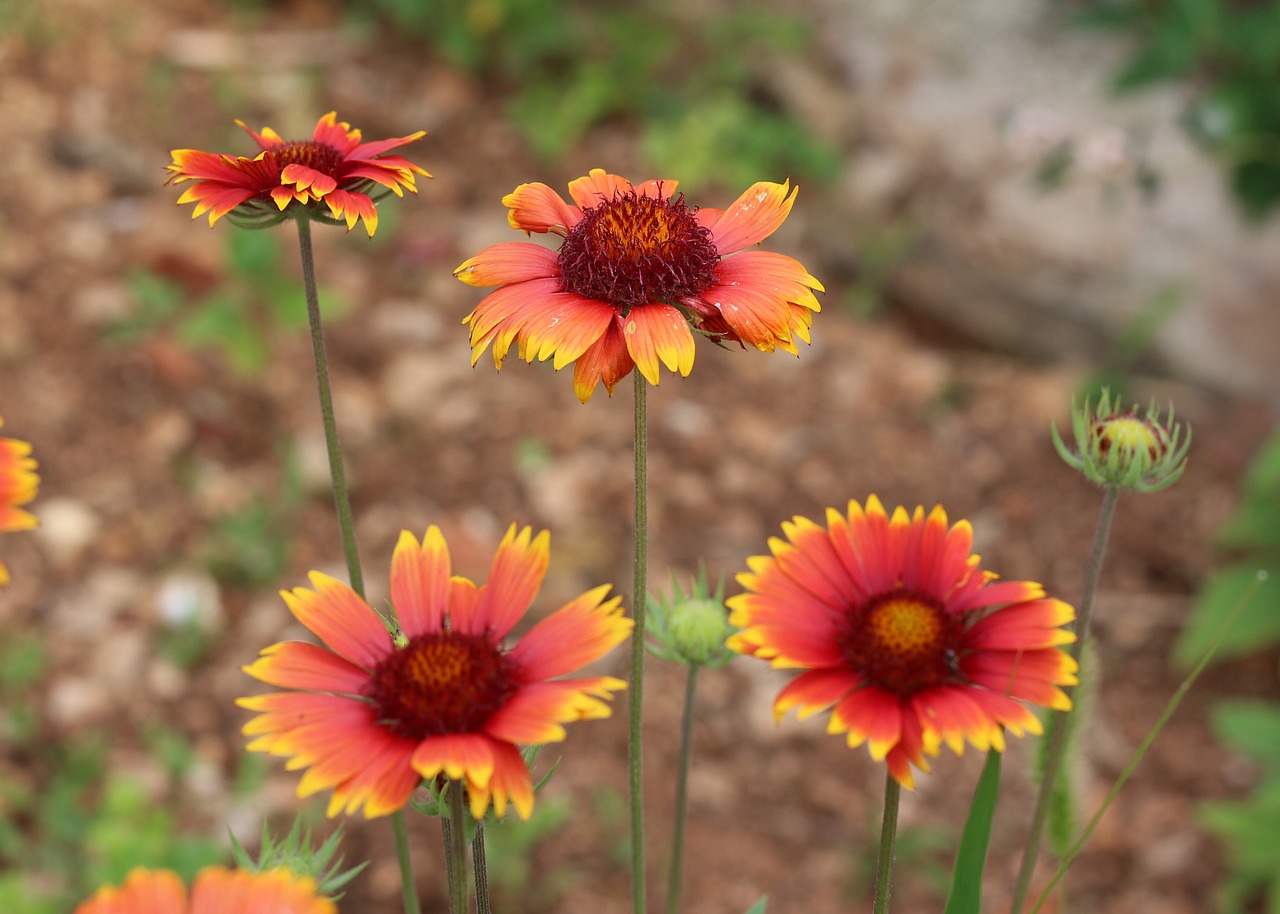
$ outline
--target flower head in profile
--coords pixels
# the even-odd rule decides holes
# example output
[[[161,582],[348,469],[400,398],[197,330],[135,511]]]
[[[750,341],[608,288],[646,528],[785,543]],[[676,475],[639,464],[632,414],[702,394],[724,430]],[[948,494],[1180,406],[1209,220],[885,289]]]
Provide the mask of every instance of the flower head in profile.
[[[297,791],[301,797],[332,788],[329,816],[362,808],[368,818],[403,808],[422,779],[446,778],[464,783],[474,817],[481,818],[491,803],[499,816],[510,802],[523,819],[531,814],[534,796],[529,771],[517,747],[564,740],[566,722],[610,716],[609,698],[626,683],[611,677],[553,679],[593,663],[627,637],[634,623],[622,615],[619,596],[606,600],[608,584],[586,592],[538,622],[512,647],[502,642],[528,610],[546,572],[550,535],[511,526],[496,552],[488,580],[482,587],[452,572],[450,555],[440,530],[430,526],[422,542],[403,531],[392,559],[390,594],[399,634],[393,639],[376,612],[347,585],[317,572],[310,574],[314,590],[299,588],[281,594],[296,618],[326,645],[287,641],[270,647],[245,671],[261,681],[290,690],[240,699],[239,705],[259,713],[243,729],[254,738],[247,749],[290,757],[289,769],[307,768]]]
[[[178,875],[170,870],[133,869],[119,887],[103,886],[75,909],[74,914],[234,914],[336,914],[337,908],[333,901],[318,893],[313,879],[296,875],[286,868],[261,872],[212,866],[204,869],[196,876],[189,893]]]
[[[196,182],[185,189],[177,203],[195,203],[193,218],[208,212],[211,227],[223,215],[244,227],[260,227],[277,223],[303,209],[314,219],[331,224],[345,223],[349,231],[362,219],[369,237],[375,233],[378,221],[376,201],[390,192],[402,197],[405,190],[416,193],[415,175],[430,176],[426,171],[400,155],[387,155],[387,151],[425,137],[425,130],[403,137],[364,143],[360,130],[337,120],[335,111],[322,116],[309,140],[285,141],[268,126],[259,134],[237,120],[262,150],[253,158],[175,148],[166,183]]]
[[[1076,663],[1058,646],[1074,641],[1074,635],[1060,627],[1074,618],[1074,610],[1030,582],[997,582],[971,552],[972,532],[966,521],[948,528],[946,514],[939,506],[926,516],[920,507],[911,516],[899,506],[890,517],[873,495],[864,507],[851,500],[846,515],[829,508],[826,529],[801,516],[782,526],[786,539],[770,539],[771,556],[754,556],[738,579],[747,591],[730,599],[731,622],[742,629],[728,640],[733,650],[769,661],[773,667],[802,671],[783,688],[773,704],[776,718],[795,707],[802,718],[830,708],[828,732],[845,734],[850,747],[866,743],[874,760],[886,762],[890,773],[902,786],[913,787],[912,766],[927,772],[926,755],[937,755],[943,743],[960,755],[966,740],[983,751],[1004,749],[1004,731],[1040,733],[1040,723],[1025,703],[1066,710],[1071,703],[1060,686],[1076,684]]]
[[[38,519],[21,507],[35,498],[39,483],[36,460],[31,456],[32,450],[31,445],[24,441],[0,436],[0,532],[11,532],[35,528]],[[0,560],[0,586],[9,582],[9,576],[6,566]],[[0,418],[0,427],[4,424],[3,418]]]
[[[796,340],[809,341],[813,313],[821,309],[814,292],[824,288],[798,261],[777,253],[744,250],[767,238],[785,221],[798,191],[786,183],[756,183],[726,210],[689,207],[673,180],[651,180],[638,184],[597,169],[569,184],[571,204],[544,183],[522,184],[503,199],[511,226],[529,233],[553,233],[564,237],[558,252],[526,241],[495,244],[461,264],[454,274],[467,285],[496,287],[468,316],[473,365],[490,346],[499,369],[514,342],[526,362],[552,360],[555,370],[575,362],[574,389],[584,403],[602,381],[609,392],[635,367],[650,384],[659,384],[660,365],[687,377],[694,362],[694,330],[718,341],[798,353]]]
[[[1095,405],[1086,399],[1081,407],[1073,403],[1073,425],[1077,451],[1071,452],[1055,428],[1051,427],[1054,445],[1063,460],[1091,480],[1103,486],[1113,486],[1144,493],[1159,491],[1173,484],[1185,470],[1190,442],[1190,428],[1183,423],[1174,421],[1172,407],[1163,419],[1153,402],[1143,414],[1137,407],[1125,408],[1118,397],[1113,399],[1105,387]]]

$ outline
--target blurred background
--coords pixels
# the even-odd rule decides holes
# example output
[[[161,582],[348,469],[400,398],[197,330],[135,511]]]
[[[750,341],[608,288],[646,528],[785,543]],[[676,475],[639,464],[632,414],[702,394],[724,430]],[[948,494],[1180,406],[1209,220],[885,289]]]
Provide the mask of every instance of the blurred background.
[[[651,395],[651,582],[707,570],[731,578],[786,520],[877,493],[889,505],[936,504],[973,521],[985,566],[1076,603],[1101,495],[1055,457],[1048,428],[1069,429],[1069,401],[1108,384],[1133,401],[1169,403],[1196,427],[1188,472],[1170,491],[1122,499],[1098,603],[1091,706],[1073,779],[1082,815],[1094,809],[1228,611],[1247,598],[1248,609],[1073,869],[1066,909],[1105,912],[1263,911],[1280,904],[1280,586],[1280,358],[1280,5],[1243,0],[799,0],[591,2],[587,0],[2,0],[0,13],[0,405],[6,434],[33,442],[42,474],[37,531],[0,540],[14,582],[0,594],[0,911],[59,913],[137,864],[194,869],[228,857],[228,830],[252,847],[265,821],[285,829],[298,808],[325,834],[322,802],[299,803],[281,762],[246,754],[235,697],[260,691],[239,669],[274,640],[302,637],[275,591],[303,584],[311,568],[342,575],[292,230],[250,232],[194,221],[163,182],[171,148],[253,154],[235,119],[303,139],[329,109],[373,139],[430,131],[404,154],[433,173],[416,198],[383,202],[378,235],[317,231],[316,246],[339,417],[370,599],[382,600],[397,532],[442,526],[460,573],[479,578],[512,520],[553,531],[552,566],[535,615],[603,581],[630,586],[631,385],[579,405],[569,375],[521,363],[470,365],[463,319],[481,295],[450,277],[454,266],[492,242],[515,240],[499,200],[519,183],[541,180],[558,190],[590,169],[679,180],[691,203],[724,208],[755,180],[799,183],[794,214],[766,246],[799,258],[828,288],[801,358],[701,347],[690,379],[667,376]],[[774,726],[769,705],[782,679],[746,661],[701,678],[685,900],[697,912],[740,912],[768,893],[771,911],[856,909],[869,899],[883,771],[811,721]],[[627,912],[625,715],[574,727],[531,824],[490,830],[496,910]],[[896,903],[902,910],[939,911],[956,839],[981,759],[942,757],[903,804]],[[652,899],[661,901],[682,673],[653,659],[646,722]],[[1005,911],[1034,791],[1032,745],[1012,746],[989,868],[988,909]],[[397,911],[398,878],[387,822],[349,822],[346,859],[375,861],[350,887],[343,911]],[[412,817],[417,866],[430,910],[445,904],[437,824]]]

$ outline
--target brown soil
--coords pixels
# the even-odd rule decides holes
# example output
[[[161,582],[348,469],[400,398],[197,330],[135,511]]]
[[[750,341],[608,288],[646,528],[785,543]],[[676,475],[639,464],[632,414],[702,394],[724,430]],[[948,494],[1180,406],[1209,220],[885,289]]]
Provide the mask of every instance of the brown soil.
[[[380,600],[397,532],[442,526],[461,572],[481,577],[495,543],[512,520],[553,530],[552,568],[538,607],[550,607],[603,580],[630,590],[631,385],[579,405],[568,374],[511,361],[499,375],[486,360],[472,370],[461,320],[479,296],[451,278],[452,267],[490,242],[512,239],[499,198],[523,180],[560,186],[593,166],[642,177],[628,125],[612,126],[554,167],[534,163],[484,87],[402,45],[324,43],[337,19],[324,3],[264,4],[248,33],[261,51],[234,60],[246,37],[217,4],[61,1],[22,16],[0,36],[0,119],[9,126],[0,191],[0,408],[8,433],[34,442],[41,464],[40,533],[3,538],[14,583],[0,598],[0,638],[35,632],[47,641],[51,668],[31,696],[51,741],[109,729],[111,764],[138,774],[197,831],[253,835],[264,812],[288,821],[297,777],[272,760],[260,795],[236,798],[229,785],[243,755],[235,697],[258,690],[237,668],[274,640],[299,636],[274,589],[303,584],[307,570],[341,568],[304,332],[270,332],[270,363],[255,377],[236,373],[218,352],[185,348],[168,329],[113,344],[108,328],[138,312],[137,270],[175,280],[191,301],[225,281],[229,225],[194,223],[161,183],[171,147],[248,151],[231,118],[300,135],[332,107],[372,138],[431,130],[408,154],[435,174],[416,199],[385,202],[378,239],[326,229],[315,239],[325,294],[347,307],[327,325],[336,393],[370,597]],[[1100,497],[1054,456],[1048,426],[1068,427],[1067,405],[1087,366],[1027,364],[912,323],[906,306],[870,323],[842,314],[843,286],[832,281],[810,346],[799,357],[700,348],[693,376],[650,389],[651,582],[697,569],[732,577],[786,519],[877,493],[888,505],[944,504],[953,518],[971,518],[987,566],[1077,600]],[[767,892],[771,911],[837,911],[866,905],[883,771],[814,722],[773,724],[768,706],[781,679],[740,660],[701,679],[685,890],[686,910],[740,913]],[[1197,431],[1189,472],[1171,491],[1122,501],[1097,611],[1099,697],[1078,770],[1086,809],[1095,807],[1180,681],[1166,657],[1198,585],[1213,564],[1212,532],[1231,509],[1239,475],[1271,419],[1265,408],[1161,379],[1145,379],[1136,395],[1172,396]],[[1222,695],[1277,694],[1273,657],[1218,667],[1193,691],[1106,820],[1072,875],[1072,908],[1111,913],[1209,911],[1221,863],[1215,845],[1195,824],[1197,803],[1245,790],[1250,773],[1212,741],[1206,711]],[[627,912],[624,716],[574,727],[543,802],[572,804],[566,825],[534,845],[526,884],[496,889],[498,911]],[[166,660],[160,598],[191,575],[199,582],[218,517],[282,500],[284,454],[294,455],[306,491],[264,545],[288,544],[284,573],[255,587],[224,584],[208,648],[191,668]],[[896,910],[941,910],[933,882],[945,871],[981,759],[944,756],[905,803]],[[682,682],[678,669],[652,660],[645,712],[652,907],[661,900]],[[1027,743],[1010,750],[988,894],[990,911],[1004,911],[1031,798]],[[397,875],[386,822],[350,821],[347,858],[377,860],[351,887],[343,911],[396,911]],[[159,720],[189,737],[199,764],[183,784],[168,784],[142,746],[143,729]],[[823,195],[802,192],[795,214],[768,246],[801,257],[820,278],[824,264],[806,258]],[[410,823],[428,910],[441,910],[439,836],[433,821]],[[42,775],[0,745],[0,775],[39,785]],[[292,232],[277,230],[287,274],[295,274]]]

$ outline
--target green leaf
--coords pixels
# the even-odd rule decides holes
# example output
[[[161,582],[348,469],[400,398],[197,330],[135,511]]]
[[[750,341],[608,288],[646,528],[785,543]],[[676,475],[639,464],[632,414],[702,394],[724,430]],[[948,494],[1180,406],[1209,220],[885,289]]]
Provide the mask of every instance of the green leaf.
[[[1210,712],[1214,730],[1220,741],[1260,763],[1276,775],[1280,777],[1280,706],[1270,702],[1243,700],[1222,701]]]
[[[768,896],[766,894],[750,908],[745,914],[765,914],[767,907]]]
[[[962,835],[953,870],[951,887],[944,914],[980,914],[982,879],[999,792],[1002,752],[988,751],[987,759],[977,785]]]
[[[1215,660],[1250,653],[1280,641],[1280,562],[1235,565],[1210,577],[1199,594],[1186,627],[1175,645],[1173,655],[1174,662],[1183,669],[1190,668],[1210,646],[1219,630],[1242,603],[1244,608],[1219,645]]]

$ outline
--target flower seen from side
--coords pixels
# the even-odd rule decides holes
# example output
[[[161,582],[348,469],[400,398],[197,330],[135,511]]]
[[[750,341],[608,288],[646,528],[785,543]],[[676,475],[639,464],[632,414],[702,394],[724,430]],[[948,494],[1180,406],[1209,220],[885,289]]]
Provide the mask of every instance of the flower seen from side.
[[[787,218],[798,190],[788,183],[757,182],[726,210],[689,207],[674,180],[651,180],[636,184],[597,168],[569,184],[571,204],[542,182],[521,185],[503,199],[512,228],[563,237],[558,252],[530,242],[495,243],[459,266],[454,275],[471,286],[495,287],[463,321],[470,326],[473,365],[489,347],[499,369],[514,343],[520,358],[528,362],[551,360],[556,371],[575,362],[574,389],[584,403],[602,382],[609,393],[635,367],[650,384],[659,384],[661,366],[687,377],[693,367],[695,331],[717,341],[798,354],[797,340],[809,342],[812,317],[821,307],[814,293],[824,288],[799,262],[782,254],[748,249],[771,235]]]
[[[254,157],[217,154],[191,149],[174,149],[166,183],[194,182],[179,196],[178,204],[194,203],[193,218],[208,212],[211,227],[223,216],[244,227],[261,227],[277,223],[303,210],[313,219],[331,224],[345,223],[349,232],[362,219],[369,237],[375,233],[378,221],[376,201],[390,192],[402,197],[405,190],[416,193],[416,175],[431,177],[427,172],[401,155],[387,155],[388,151],[426,136],[425,132],[365,143],[360,130],[337,120],[335,111],[321,117],[310,139],[286,141],[268,126],[259,134],[237,120],[262,150]]]
[[[606,598],[610,585],[593,588],[539,621],[514,646],[504,646],[504,639],[527,612],[545,575],[549,557],[549,535],[511,526],[498,548],[485,585],[453,574],[447,544],[437,527],[429,527],[422,542],[403,531],[392,558],[390,594],[399,634],[393,639],[378,614],[345,583],[313,571],[313,589],[299,588],[281,594],[297,619],[325,643],[283,642],[267,648],[245,672],[264,682],[288,690],[238,700],[239,705],[259,713],[243,729],[253,738],[247,749],[289,757],[288,769],[307,769],[297,789],[301,797],[332,789],[328,815],[362,809],[368,818],[402,809],[421,780],[443,777],[464,783],[476,819],[491,805],[500,817],[510,803],[523,819],[531,814],[534,797],[529,771],[517,747],[564,740],[564,722],[610,716],[609,698],[626,684],[612,677],[560,678],[599,659],[628,636],[634,623],[623,615],[619,597]]]
[[[204,869],[196,876],[189,893],[179,876],[170,870],[133,869],[120,886],[103,886],[75,909],[74,914],[336,914],[337,908],[333,901],[318,893],[313,878],[295,875],[286,868],[261,872],[212,866]]]
[[[1109,390],[1104,388],[1095,406],[1087,398],[1081,407],[1073,403],[1073,426],[1076,448],[1074,453],[1062,439],[1055,426],[1051,430],[1055,447],[1064,461],[1096,483],[1146,493],[1162,490],[1176,482],[1185,469],[1191,436],[1189,427],[1174,420],[1172,407],[1163,419],[1153,402],[1143,414],[1135,407],[1125,408],[1119,398],[1112,399]]]
[[[912,767],[928,772],[927,756],[937,755],[943,743],[960,755],[966,741],[983,751],[1004,749],[1004,731],[1041,733],[1041,725],[1027,703],[1065,711],[1071,703],[1061,687],[1076,684],[1076,663],[1059,647],[1075,639],[1063,626],[1075,617],[1071,606],[1046,596],[1041,585],[1023,581],[1001,582],[979,567],[980,557],[971,553],[972,531],[967,521],[949,527],[942,507],[909,515],[901,506],[889,516],[874,495],[864,507],[852,500],[845,514],[828,508],[826,528],[800,516],[783,525],[784,538],[770,538],[771,555],[753,557],[737,579],[747,591],[729,599],[730,621],[742,629],[728,640],[732,650],[769,661],[773,667],[800,671],[778,694],[773,707],[778,720],[793,707],[801,718],[829,709],[828,733],[844,733],[851,748],[866,743],[873,759],[886,762],[893,779],[912,789]]]
[[[28,442],[0,436],[0,532],[12,532],[30,529],[38,525],[37,519],[23,507],[35,498],[39,483],[36,460],[31,456],[32,448]],[[8,584],[9,574],[4,562],[0,560],[0,585]],[[0,417],[0,427],[5,423]]]

